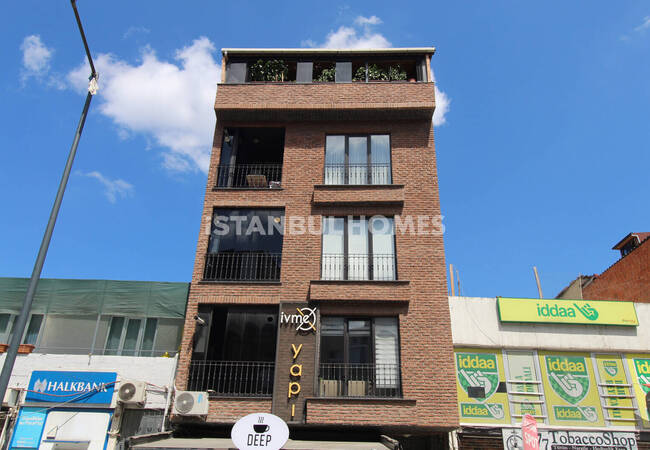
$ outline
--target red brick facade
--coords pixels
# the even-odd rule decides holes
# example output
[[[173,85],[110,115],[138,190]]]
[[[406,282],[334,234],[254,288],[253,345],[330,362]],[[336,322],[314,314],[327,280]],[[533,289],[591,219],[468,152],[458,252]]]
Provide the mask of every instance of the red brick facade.
[[[639,302],[650,302],[650,239],[647,239],[636,248],[611,266],[601,274],[596,276],[592,282],[583,287],[583,298],[601,300],[621,300]]]
[[[277,304],[291,302],[318,307],[321,314],[340,314],[369,317],[399,316],[399,326],[402,399],[318,398],[313,381],[318,370],[317,352],[308,341],[302,355],[305,372],[301,401],[306,405],[301,414],[305,425],[370,425],[396,429],[408,427],[426,432],[449,430],[458,426],[454,364],[446,281],[443,239],[438,222],[426,222],[428,234],[416,234],[418,216],[440,217],[440,210],[433,131],[431,117],[434,107],[433,82],[393,84],[261,84],[219,85],[216,107],[218,117],[190,292],[177,381],[178,388],[186,387],[195,327],[194,317],[200,304],[216,303],[239,304]],[[414,216],[414,227],[404,233],[396,232],[397,281],[320,281],[321,238],[320,234],[283,235],[281,282],[260,284],[202,282],[213,208],[228,207],[283,207],[286,220],[291,216],[311,217],[319,225],[323,215],[359,215]],[[224,127],[285,127],[285,136],[281,189],[215,189]],[[364,186],[324,186],[325,136],[336,134],[390,134],[393,185],[380,187]],[[273,400],[211,400],[208,422],[232,422],[245,414],[264,410],[278,412],[280,399],[287,397],[286,354],[293,339],[280,328],[277,349],[275,394]],[[351,115],[355,120],[332,120],[332,115],[317,115],[314,111],[358,111]],[[273,110],[274,121],[267,121],[269,110]],[[280,108],[291,114],[276,114]]]

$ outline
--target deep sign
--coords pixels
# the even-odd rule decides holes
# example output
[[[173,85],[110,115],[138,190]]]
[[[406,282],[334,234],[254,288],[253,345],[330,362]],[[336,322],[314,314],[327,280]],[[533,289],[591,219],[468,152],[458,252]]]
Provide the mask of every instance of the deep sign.
[[[243,417],[236,422],[231,431],[231,438],[236,447],[240,450],[253,450],[257,449],[274,450],[278,450],[285,444],[289,437],[289,430],[287,424],[279,417],[272,414],[264,413],[255,413]]]

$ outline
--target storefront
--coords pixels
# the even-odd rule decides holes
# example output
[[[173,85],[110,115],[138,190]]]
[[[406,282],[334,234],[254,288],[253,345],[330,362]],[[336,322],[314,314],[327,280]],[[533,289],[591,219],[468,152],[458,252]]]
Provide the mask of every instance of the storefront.
[[[467,298],[451,297],[450,302],[454,343],[459,415],[461,428],[455,437],[458,448],[523,448],[520,430],[523,414],[530,414],[537,420],[540,436],[540,448],[553,449],[586,448],[613,448],[626,449],[647,448],[644,430],[650,430],[650,423],[645,405],[646,384],[650,382],[650,347],[648,343],[650,305],[616,302],[522,299]]]
[[[111,407],[117,376],[117,372],[79,372],[33,371],[29,383],[22,406],[19,411],[9,446],[10,449],[22,448],[63,449],[80,449],[101,450],[105,448],[109,437],[109,431],[114,411]]]

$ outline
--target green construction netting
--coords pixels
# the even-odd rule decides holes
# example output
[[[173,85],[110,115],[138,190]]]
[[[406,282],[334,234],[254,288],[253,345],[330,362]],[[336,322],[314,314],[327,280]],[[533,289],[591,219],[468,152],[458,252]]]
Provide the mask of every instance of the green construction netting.
[[[40,279],[32,308],[33,313],[92,315],[96,314],[115,315],[127,315],[166,318],[184,318],[188,294],[189,283],[94,280],[54,279]],[[25,278],[0,278],[0,312],[18,314],[22,306],[29,281]]]

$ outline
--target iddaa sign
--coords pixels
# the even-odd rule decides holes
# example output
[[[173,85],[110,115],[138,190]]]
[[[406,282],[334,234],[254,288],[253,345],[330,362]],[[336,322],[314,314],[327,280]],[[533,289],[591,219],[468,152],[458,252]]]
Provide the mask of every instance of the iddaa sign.
[[[264,413],[255,413],[243,417],[236,422],[231,431],[231,438],[238,450],[253,450],[257,449],[274,450],[278,450],[285,444],[289,437],[289,430],[287,424],[279,417],[272,414]]]

